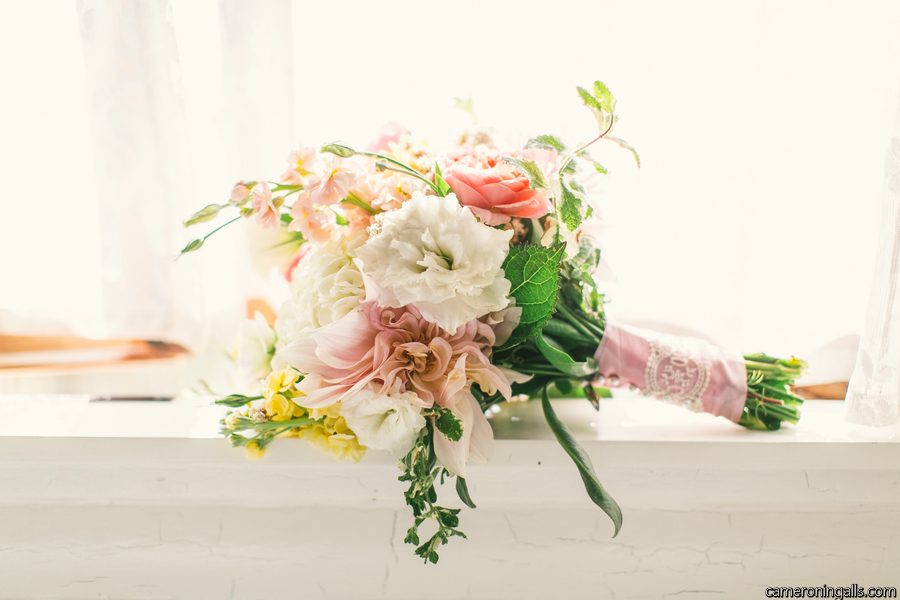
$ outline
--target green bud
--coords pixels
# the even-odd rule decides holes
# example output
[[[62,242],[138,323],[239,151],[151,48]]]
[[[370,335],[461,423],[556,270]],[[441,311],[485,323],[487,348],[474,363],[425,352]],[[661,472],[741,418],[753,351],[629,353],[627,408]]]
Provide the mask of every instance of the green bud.
[[[188,227],[200,223],[211,221],[215,218],[224,206],[216,204],[211,204],[202,209],[183,222],[184,227]]]
[[[203,245],[204,241],[201,237],[200,239],[195,239],[188,243],[180,253],[183,254],[197,250]]]
[[[320,151],[323,152],[331,153],[343,158],[347,158],[352,156],[356,153],[354,150],[348,147],[342,145],[336,144],[327,144],[322,146]]]

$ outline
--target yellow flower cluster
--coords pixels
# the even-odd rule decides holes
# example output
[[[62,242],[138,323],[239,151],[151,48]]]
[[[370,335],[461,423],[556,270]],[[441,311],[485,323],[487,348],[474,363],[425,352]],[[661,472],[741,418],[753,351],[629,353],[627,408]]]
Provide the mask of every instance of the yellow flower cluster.
[[[307,411],[292,400],[303,395],[295,386],[299,379],[300,374],[290,366],[283,370],[270,373],[265,380],[263,392],[265,399],[265,410],[270,421],[284,421],[296,418],[303,418],[307,416]]]
[[[362,446],[339,412],[339,406],[335,404],[323,409],[306,409],[296,404],[304,394],[295,388],[300,376],[298,372],[289,367],[281,371],[273,372],[266,378],[263,391],[266,413],[270,421],[285,421],[295,418],[311,418],[322,422],[296,427],[280,435],[282,437],[297,437],[305,440],[312,446],[332,455],[339,460],[347,458],[356,463],[365,455],[366,447]]]

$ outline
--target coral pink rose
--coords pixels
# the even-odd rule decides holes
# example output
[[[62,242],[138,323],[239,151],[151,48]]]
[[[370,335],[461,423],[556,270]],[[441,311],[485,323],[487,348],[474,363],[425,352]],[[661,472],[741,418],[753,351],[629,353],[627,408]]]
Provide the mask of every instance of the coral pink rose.
[[[485,223],[492,226],[509,222],[512,217],[529,218],[539,218],[551,212],[552,206],[548,198],[531,188],[527,177],[500,159],[498,154],[481,152],[470,148],[463,148],[454,155],[450,157],[443,173],[444,179],[459,199],[461,204],[466,206]]]

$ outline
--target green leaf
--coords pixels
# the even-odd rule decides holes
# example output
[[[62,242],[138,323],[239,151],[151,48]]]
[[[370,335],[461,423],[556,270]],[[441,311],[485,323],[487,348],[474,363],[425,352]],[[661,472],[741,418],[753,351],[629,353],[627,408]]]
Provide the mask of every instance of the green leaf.
[[[567,353],[559,347],[559,344],[554,341],[551,342],[552,338],[545,339],[541,331],[535,337],[538,348],[542,354],[554,368],[574,378],[583,378],[590,377],[596,374],[599,368],[597,363],[593,358],[589,358],[584,362],[577,362]]]
[[[515,158],[507,156],[501,156],[501,160],[512,166],[517,170],[524,174],[529,180],[532,189],[545,189],[549,186],[543,172],[535,162],[524,158]]]
[[[225,205],[211,204],[198,211],[182,223],[185,228],[196,224],[210,221],[214,219]]]
[[[599,81],[595,81],[594,85],[593,94],[594,98],[596,98],[602,110],[609,113],[614,112],[615,100],[605,84]]]
[[[521,307],[522,311],[520,322],[507,341],[500,349],[513,347],[536,333],[552,315],[558,292],[559,264],[564,255],[565,243],[559,243],[547,248],[537,245],[525,244],[511,248],[503,266],[505,277],[512,283],[509,295],[516,298],[516,306]]]
[[[560,181],[562,193],[562,197],[559,202],[559,215],[561,220],[571,232],[576,231],[583,221],[586,208],[586,204],[581,193],[576,194],[561,176]],[[577,185],[573,180],[570,184]]]
[[[454,107],[467,113],[475,120],[477,121],[477,116],[475,112],[473,102],[471,97],[467,99],[455,98],[454,100],[455,102]]]
[[[348,147],[341,144],[326,144],[321,147],[320,151],[323,152],[331,153],[340,157],[345,158],[353,156],[356,152],[351,148]]]
[[[615,529],[613,537],[616,537],[622,525],[623,518],[621,510],[616,502],[601,485],[592,465],[590,458],[568,429],[558,418],[550,403],[545,386],[543,391],[542,402],[543,411],[548,424],[562,447],[569,455],[575,463],[583,480],[585,488],[591,500],[607,514],[613,522]]]
[[[443,178],[441,170],[438,162],[436,160],[435,165],[435,183],[437,187],[437,191],[438,195],[442,197],[446,197],[448,193],[452,191],[450,187]]]
[[[384,211],[380,209],[372,207],[371,205],[352,192],[340,202],[348,204],[361,208],[371,214],[377,214]]]
[[[613,141],[617,143],[621,147],[625,149],[630,151],[633,155],[636,161],[638,167],[640,167],[640,159],[638,154],[634,148],[626,142],[619,138],[607,136],[605,139]]]
[[[457,476],[456,487],[457,494],[462,502],[470,508],[475,509],[476,507],[470,496],[465,479],[461,477]],[[457,525],[451,525],[454,527]]]
[[[215,404],[231,407],[240,407],[245,405],[254,400],[263,398],[263,396],[251,396],[253,397],[237,394],[233,394],[215,400]]]
[[[601,164],[591,157],[591,156],[586,149],[577,155],[578,157],[591,163],[597,172],[604,175],[608,174],[607,169]]]
[[[457,417],[456,417],[450,409],[435,405],[433,408],[426,411],[426,415],[434,416],[435,428],[443,434],[450,440],[456,442],[462,438],[463,430],[463,422]]]
[[[603,108],[598,100],[587,90],[581,87],[577,87],[577,90],[585,105],[594,112],[596,116],[601,117],[602,115]]]
[[[339,226],[344,226],[349,225],[349,221],[345,217],[339,213],[332,207],[330,208],[335,215],[336,219],[335,223]]]
[[[551,135],[539,135],[539,136],[529,139],[525,146],[526,149],[535,148],[540,148],[550,150],[558,153],[562,153],[567,149],[564,143],[556,137]]]

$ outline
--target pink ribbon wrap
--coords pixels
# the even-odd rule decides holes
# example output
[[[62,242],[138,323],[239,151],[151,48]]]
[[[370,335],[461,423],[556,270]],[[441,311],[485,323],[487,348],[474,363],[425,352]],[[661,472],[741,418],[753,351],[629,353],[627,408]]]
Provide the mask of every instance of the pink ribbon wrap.
[[[684,406],[696,412],[704,412],[723,417],[737,423],[741,416],[746,399],[747,390],[745,361],[741,355],[723,350],[697,338],[673,336],[635,328],[626,328],[610,322],[606,327],[601,342],[593,356],[599,365],[599,373],[612,385],[632,385],[642,390],[645,394]]]

